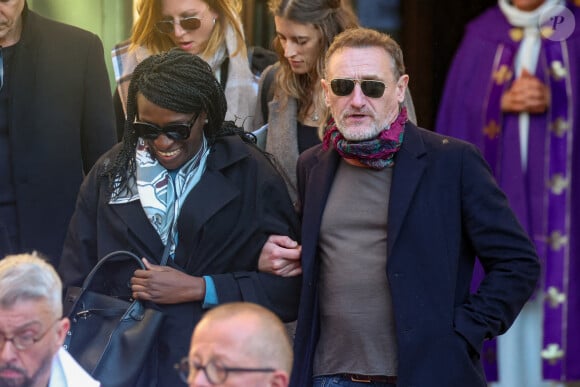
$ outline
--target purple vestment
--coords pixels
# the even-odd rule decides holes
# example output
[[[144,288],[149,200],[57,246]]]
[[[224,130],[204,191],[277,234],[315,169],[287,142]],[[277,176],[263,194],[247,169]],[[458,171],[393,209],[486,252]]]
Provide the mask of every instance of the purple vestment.
[[[575,17],[575,28],[570,37],[562,42],[543,37],[535,76],[549,86],[551,97],[549,110],[543,114],[530,114],[527,171],[522,168],[517,114],[502,114],[500,107],[500,96],[514,80],[514,58],[521,40],[521,34],[510,24],[496,5],[469,24],[449,72],[437,120],[436,131],[475,143],[481,149],[517,216],[535,244],[543,264],[542,286],[544,295],[543,350],[541,354],[544,379],[567,381],[580,380],[580,199],[580,53],[580,2],[566,4]],[[497,373],[487,347],[482,355],[484,361],[491,359],[486,368],[489,380],[495,380]]]

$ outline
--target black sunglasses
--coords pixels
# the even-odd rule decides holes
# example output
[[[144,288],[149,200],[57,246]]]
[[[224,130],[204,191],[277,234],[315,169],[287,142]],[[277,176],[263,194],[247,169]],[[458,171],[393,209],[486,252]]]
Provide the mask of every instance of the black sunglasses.
[[[365,96],[372,98],[379,98],[383,96],[386,86],[383,82],[375,80],[342,79],[338,78],[330,81],[331,88],[334,94],[338,96],[347,96],[351,94],[355,87],[355,83],[359,83],[362,91]]]
[[[167,125],[162,128],[154,124],[146,122],[136,121],[133,122],[133,127],[138,136],[146,140],[155,140],[159,135],[164,134],[169,138],[176,141],[186,140],[190,135],[192,127],[198,117],[196,113],[188,123],[174,123]]]
[[[192,15],[191,17],[180,18],[178,22],[182,29],[190,31],[198,29],[201,25],[201,19]],[[173,20],[162,20],[155,23],[156,29],[160,32],[165,34],[169,34],[173,33],[174,29],[175,21]]]

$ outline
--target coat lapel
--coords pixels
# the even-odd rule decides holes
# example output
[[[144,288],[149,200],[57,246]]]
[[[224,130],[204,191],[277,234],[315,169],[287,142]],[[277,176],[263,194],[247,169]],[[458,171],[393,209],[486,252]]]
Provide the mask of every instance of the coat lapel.
[[[193,236],[199,235],[207,222],[224,207],[240,195],[240,190],[222,173],[222,169],[248,156],[247,151],[236,148],[225,149],[218,145],[214,145],[218,148],[213,150],[208,161],[207,168],[197,185],[191,191],[184,202],[178,220],[178,231],[184,235]],[[188,267],[198,251],[199,238],[189,238],[188,243],[188,254],[177,254],[175,262],[179,267]]]
[[[410,123],[406,123],[403,145],[396,157],[389,202],[388,223],[387,228],[388,242],[387,253],[389,257],[397,240],[407,212],[412,202],[414,194],[427,165],[427,161],[425,156],[426,150],[418,128]]]
[[[178,219],[178,229],[186,235],[197,235],[208,220],[225,205],[239,195],[239,191],[218,171],[207,170],[198,184],[190,193],[184,203]],[[129,238],[136,238],[141,246],[150,254],[149,258],[158,265],[164,248],[159,236],[147,218],[139,200],[124,204],[116,204],[111,206],[128,229]],[[189,258],[178,254],[175,264],[184,268]],[[187,244],[192,252],[196,252],[196,246]],[[187,216],[192,212],[191,208],[195,208],[195,216]],[[188,243],[195,243],[191,239]]]
[[[238,189],[221,173],[221,169],[247,156],[247,152],[245,153],[236,149],[232,152],[224,149],[220,149],[216,152],[212,151],[206,170],[198,183],[188,195],[183,204],[178,220],[178,230],[185,235],[197,235],[211,217],[240,194]],[[158,234],[147,218],[140,201],[134,201],[128,203],[111,205],[113,210],[125,224],[128,229],[129,238],[133,237],[138,239],[139,243],[150,253],[150,257],[155,263],[159,263],[164,247]],[[189,257],[177,254],[176,266],[184,267],[197,249],[194,240],[188,240],[188,248],[191,252]]]
[[[303,257],[317,257],[316,248],[319,235],[322,218],[324,210],[340,158],[338,154],[334,151],[323,151],[321,147],[313,163],[314,164],[306,182],[305,202],[302,207],[303,221],[302,242],[303,246],[311,246],[310,251],[303,251]],[[308,262],[303,262],[303,265],[314,265],[314,258]],[[303,271],[305,273],[312,273],[312,269]]]
[[[119,218],[126,225],[128,232],[129,243],[138,242],[142,249],[148,253],[147,258],[156,264],[160,262],[162,253],[164,248],[160,237],[148,219],[142,207],[141,202],[137,200],[127,203],[110,205],[113,211],[117,214]]]

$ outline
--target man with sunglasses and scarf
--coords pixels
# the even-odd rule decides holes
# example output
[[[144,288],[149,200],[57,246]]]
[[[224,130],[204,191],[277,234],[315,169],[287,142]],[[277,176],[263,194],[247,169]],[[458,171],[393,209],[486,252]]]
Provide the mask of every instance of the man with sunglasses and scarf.
[[[485,387],[486,383],[480,360],[482,341],[506,332],[534,288],[539,274],[538,258],[532,244],[517,221],[479,153],[469,144],[419,128],[407,120],[407,113],[402,104],[409,78],[405,73],[401,48],[389,36],[369,29],[349,29],[337,36],[326,54],[326,72],[322,85],[331,114],[322,144],[304,152],[299,159],[297,169],[299,198],[302,217],[302,257],[303,283],[295,343],[295,364],[292,374],[291,386],[376,386]],[[476,291],[470,293],[470,281],[476,256],[481,260],[487,274]]]

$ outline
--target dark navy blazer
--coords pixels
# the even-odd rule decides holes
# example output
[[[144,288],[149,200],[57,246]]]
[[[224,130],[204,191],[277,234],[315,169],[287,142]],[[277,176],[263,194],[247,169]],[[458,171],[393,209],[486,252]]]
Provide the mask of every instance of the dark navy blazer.
[[[385,277],[391,286],[398,348],[398,387],[486,387],[479,354],[483,341],[505,332],[532,293],[541,268],[534,247],[511,211],[505,196],[496,184],[487,165],[474,146],[452,138],[439,135],[408,123],[405,128],[404,142],[395,159],[389,206],[387,232],[387,266]],[[313,357],[320,329],[319,319],[318,278],[319,265],[317,246],[322,214],[340,158],[334,150],[324,151],[320,145],[302,153],[297,166],[299,195],[302,212],[302,252],[303,284],[295,343],[295,362],[291,386],[311,386]],[[470,284],[476,255],[487,273],[476,294],[470,294]]]

